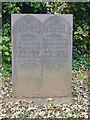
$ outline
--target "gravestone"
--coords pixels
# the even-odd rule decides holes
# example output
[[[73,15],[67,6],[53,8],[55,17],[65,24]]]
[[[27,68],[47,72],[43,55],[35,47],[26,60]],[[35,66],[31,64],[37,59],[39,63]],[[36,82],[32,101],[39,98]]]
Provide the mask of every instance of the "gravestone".
[[[71,97],[72,91],[71,87],[72,73],[72,28],[73,16],[70,14],[61,14],[63,15],[57,14],[58,15],[50,14],[52,15],[46,14],[12,14],[11,16],[12,30],[12,70],[13,90],[13,97]]]

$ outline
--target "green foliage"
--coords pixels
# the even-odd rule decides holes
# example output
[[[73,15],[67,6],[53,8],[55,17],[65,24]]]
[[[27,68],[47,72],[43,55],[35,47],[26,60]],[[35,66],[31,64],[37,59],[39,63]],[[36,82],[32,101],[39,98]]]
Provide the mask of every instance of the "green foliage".
[[[89,48],[88,50],[89,42],[89,37],[88,33],[89,27],[89,3],[70,3],[67,5],[71,8],[68,9],[70,9],[69,13],[73,13],[73,68],[76,68],[77,69],[83,66],[84,69],[88,68],[88,61],[89,63],[88,59],[89,55],[88,56],[89,52]],[[75,67],[74,65],[75,62]]]
[[[24,115],[20,115],[19,118],[20,119],[24,118]]]
[[[2,43],[3,41],[2,50],[3,50],[2,53],[2,63],[3,67],[2,71],[3,75],[5,74],[9,76],[11,75],[11,38],[7,36],[3,36],[5,37],[2,37]],[[9,73],[10,73],[10,74],[9,75]]]
[[[65,117],[67,113],[63,111],[62,110],[60,116]]]

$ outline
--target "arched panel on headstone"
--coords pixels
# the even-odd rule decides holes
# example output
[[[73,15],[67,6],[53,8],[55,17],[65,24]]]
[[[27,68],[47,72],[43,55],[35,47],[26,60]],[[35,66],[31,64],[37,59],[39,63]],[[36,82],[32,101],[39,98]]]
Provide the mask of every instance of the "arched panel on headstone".
[[[31,82],[31,87],[36,81],[36,90],[38,87],[39,81],[41,84],[41,66],[42,68],[41,59],[41,48],[42,44],[41,31],[41,23],[38,19],[33,16],[29,15],[24,15],[26,16],[21,17],[14,23],[13,30],[13,50],[14,48],[13,54],[14,58],[13,59],[13,65],[15,72],[14,70],[14,75],[18,81],[17,82],[19,86],[21,81],[22,85],[22,88],[23,86],[25,90],[25,86],[28,89],[30,87],[28,83]],[[17,91],[20,92],[22,93],[22,91]],[[28,82],[25,82],[26,81]],[[32,87],[31,88],[32,90]]]
[[[64,66],[64,62],[66,62],[68,58],[68,41],[67,37],[66,24],[67,26],[66,22],[67,22],[64,18],[56,16],[52,16],[50,17],[45,21],[44,20],[43,27],[43,47],[44,45],[43,49],[44,47],[43,53],[44,51],[43,55],[44,53],[43,57],[44,55],[44,63],[47,64],[48,68],[50,66],[52,67],[50,67],[53,72],[54,72],[52,68],[54,67],[54,71],[56,66],[56,69],[59,68],[60,65],[60,68],[63,68]],[[57,63],[58,65],[57,65],[53,63]]]
[[[43,76],[44,88],[47,89],[52,89],[51,92],[52,90],[55,96],[57,94],[63,94],[63,92],[67,93],[67,87],[66,89],[67,83],[69,87],[70,82],[68,76],[70,70],[71,70],[70,66],[69,59],[71,59],[69,53],[70,55],[70,45],[71,47],[70,40],[72,39],[68,39],[72,36],[71,35],[69,32],[71,31],[70,26],[70,25],[66,19],[64,19],[64,17],[56,15],[57,16],[53,15],[44,21],[43,26]],[[56,91],[56,93],[55,95],[54,91]],[[61,91],[61,93],[58,92]],[[61,81],[61,85],[60,83]],[[65,79],[66,78],[68,79]]]

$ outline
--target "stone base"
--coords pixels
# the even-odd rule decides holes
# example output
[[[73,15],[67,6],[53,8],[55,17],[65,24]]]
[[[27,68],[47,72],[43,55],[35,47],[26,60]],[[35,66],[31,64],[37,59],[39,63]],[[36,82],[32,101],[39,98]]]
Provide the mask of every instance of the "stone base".
[[[73,98],[71,97],[59,97],[61,98],[55,97],[51,98],[43,97],[31,97],[27,98],[25,97],[19,98],[12,97],[8,98],[4,98],[3,102],[15,102],[19,100],[22,100],[20,101],[25,100],[28,102],[33,101],[34,104],[39,105],[48,105],[52,103],[58,104],[63,103],[73,103]]]

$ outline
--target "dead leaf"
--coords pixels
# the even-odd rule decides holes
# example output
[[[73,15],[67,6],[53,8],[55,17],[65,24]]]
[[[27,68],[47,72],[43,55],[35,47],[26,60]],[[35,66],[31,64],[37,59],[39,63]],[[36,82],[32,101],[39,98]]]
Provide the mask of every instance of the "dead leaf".
[[[24,100],[21,101],[24,103],[26,103],[28,101],[24,99]]]

